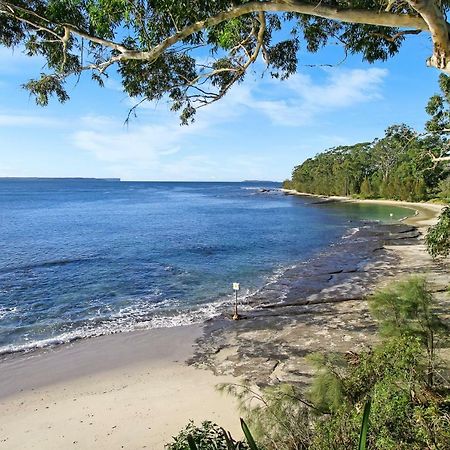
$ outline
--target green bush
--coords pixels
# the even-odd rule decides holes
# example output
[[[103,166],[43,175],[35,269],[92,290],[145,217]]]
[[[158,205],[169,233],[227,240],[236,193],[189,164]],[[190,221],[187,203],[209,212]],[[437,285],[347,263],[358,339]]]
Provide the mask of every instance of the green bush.
[[[439,197],[440,198],[447,201],[450,200],[450,177],[447,177],[439,182],[438,186],[439,194],[438,193]]]
[[[246,443],[234,440],[228,432],[216,424],[210,421],[204,421],[200,427],[195,426],[194,422],[190,421],[188,425],[182,430],[181,430],[177,436],[173,437],[173,442],[166,444],[165,448],[168,450],[189,450],[193,447],[189,445],[189,439],[194,442],[198,450],[250,450],[250,447]]]
[[[445,207],[440,215],[437,223],[429,228],[426,237],[426,242],[428,251],[433,258],[442,257],[447,257],[450,252],[450,207]]]

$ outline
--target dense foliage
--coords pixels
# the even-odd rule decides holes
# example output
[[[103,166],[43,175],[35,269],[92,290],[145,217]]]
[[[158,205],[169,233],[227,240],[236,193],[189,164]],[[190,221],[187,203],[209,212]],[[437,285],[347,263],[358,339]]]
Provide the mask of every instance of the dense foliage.
[[[52,95],[63,102],[69,98],[66,87],[68,79],[87,71],[101,86],[108,74],[118,74],[125,92],[136,99],[158,100],[167,95],[174,110],[180,111],[182,120],[189,121],[197,108],[221,98],[233,84],[241,82],[250,66],[262,57],[265,64],[261,71],[282,80],[297,71],[300,51],[316,52],[327,44],[340,45],[344,54],[359,54],[368,62],[388,59],[397,53],[407,37],[433,29],[434,53],[429,64],[446,70],[445,54],[450,41],[446,35],[446,21],[447,1],[439,2],[440,7],[430,10],[431,4],[416,0],[398,1],[376,0],[324,0],[320,2],[269,0],[206,0],[184,1],[160,0],[0,0],[0,45],[12,48],[19,46],[28,56],[40,56],[46,63],[41,75],[25,84],[40,105],[46,105]]]
[[[368,448],[388,450],[438,448],[444,448],[450,438],[449,429],[449,398],[443,397],[439,389],[432,389],[426,382],[426,364],[424,352],[418,339],[403,335],[397,338],[390,338],[373,350],[356,355],[356,360],[350,361],[343,360],[339,363],[333,359],[331,363],[324,357],[323,372],[316,380],[315,385],[322,383],[321,376],[333,377],[340,388],[341,403],[330,402],[329,406],[331,414],[326,417],[319,418],[316,423],[316,433],[309,448],[318,449],[344,449],[356,447],[360,425],[363,402],[370,397],[372,404],[368,437]]]
[[[359,143],[354,145],[335,147],[307,160],[293,170],[292,180],[285,182],[285,187],[311,194],[347,196],[356,195],[362,198],[375,198],[379,197],[411,201],[421,201],[441,194],[447,196],[448,192],[441,183],[445,182],[449,172],[443,165],[433,165],[432,155],[439,156],[445,143],[444,139],[435,135],[420,136],[413,130],[405,125],[390,126],[386,131],[385,136],[370,143]]]
[[[192,448],[196,448],[200,450],[250,450],[250,448],[245,442],[239,441],[235,441],[227,431],[210,421],[204,421],[200,426],[196,426],[191,420],[188,425],[182,430],[181,430],[177,436],[173,437],[173,441],[164,447],[168,450],[191,450]]]
[[[293,386],[283,384],[268,388],[261,393],[254,391],[247,386],[228,385],[226,389],[237,396],[260,449],[271,450],[337,450],[358,448],[364,411],[370,409],[366,448],[384,450],[401,450],[446,449],[450,440],[450,394],[449,383],[445,376],[450,368],[436,358],[435,349],[446,344],[447,329],[437,316],[435,301],[424,280],[420,278],[413,278],[403,282],[394,284],[374,294],[369,300],[371,310],[379,324],[381,342],[372,349],[358,353],[314,355],[312,359],[318,370],[308,394]],[[217,447],[211,446],[204,449],[213,449]]]
[[[441,214],[437,223],[429,228],[426,237],[426,242],[428,251],[434,258],[439,257],[447,257],[450,253],[450,208],[446,207]]]

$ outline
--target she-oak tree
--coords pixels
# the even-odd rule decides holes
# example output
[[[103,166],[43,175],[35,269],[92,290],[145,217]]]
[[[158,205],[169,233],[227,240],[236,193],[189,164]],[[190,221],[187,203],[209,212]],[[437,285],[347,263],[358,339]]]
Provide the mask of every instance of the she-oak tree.
[[[53,94],[62,102],[69,98],[64,85],[69,77],[87,71],[101,86],[113,65],[120,75],[124,91],[134,98],[156,100],[168,95],[173,110],[180,111],[182,122],[187,123],[198,108],[222,98],[233,84],[241,82],[250,66],[261,56],[271,76],[283,79],[297,71],[300,46],[306,44],[307,51],[316,52],[328,43],[339,43],[347,53],[360,53],[366,61],[385,60],[397,53],[407,36],[425,32],[430,33],[434,50],[426,64],[450,74],[450,24],[445,21],[450,2],[431,0],[270,0],[263,1],[227,0],[195,0],[191,1],[159,0],[0,0],[0,45],[8,47],[20,46],[30,56],[40,55],[46,61],[46,68],[39,78],[31,80],[23,86],[35,96],[37,104],[46,105]]]

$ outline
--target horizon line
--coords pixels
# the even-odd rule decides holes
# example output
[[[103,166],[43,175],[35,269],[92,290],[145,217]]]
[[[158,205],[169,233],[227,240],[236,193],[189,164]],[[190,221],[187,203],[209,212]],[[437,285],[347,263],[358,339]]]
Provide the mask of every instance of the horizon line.
[[[59,177],[25,176],[0,176],[0,180],[97,180],[101,181],[124,182],[131,182],[176,183],[246,183],[258,183],[282,183],[282,181],[276,180],[261,180],[255,179],[233,180],[147,180],[127,179],[123,179],[119,177],[91,177],[75,176]]]

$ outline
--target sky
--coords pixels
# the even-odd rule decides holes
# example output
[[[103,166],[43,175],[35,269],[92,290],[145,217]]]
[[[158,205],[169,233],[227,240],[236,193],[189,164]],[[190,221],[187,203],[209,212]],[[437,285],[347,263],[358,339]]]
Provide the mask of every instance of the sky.
[[[426,67],[426,58],[432,53],[429,35],[423,33],[409,38],[398,55],[385,63],[369,64],[356,55],[333,67],[308,67],[309,64],[333,64],[342,60],[342,49],[334,45],[315,55],[301,53],[298,73],[285,82],[250,73],[243,84],[234,87],[224,99],[198,111],[194,125],[182,126],[176,113],[170,112],[168,104],[162,101],[157,104],[145,104],[127,126],[124,122],[133,101],[122,90],[117,78],[112,77],[103,89],[90,80],[89,74],[85,74],[78,83],[71,81],[68,86],[70,101],[62,105],[54,99],[46,108],[38,107],[21,85],[42,71],[43,61],[0,47],[0,177],[118,177],[124,180],[161,181],[202,181],[281,180],[289,178],[294,166],[330,147],[372,140],[383,135],[384,130],[392,124],[405,123],[421,131],[427,118],[424,108],[428,98],[438,91],[438,71]]]

